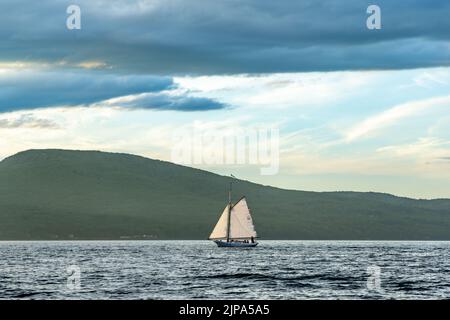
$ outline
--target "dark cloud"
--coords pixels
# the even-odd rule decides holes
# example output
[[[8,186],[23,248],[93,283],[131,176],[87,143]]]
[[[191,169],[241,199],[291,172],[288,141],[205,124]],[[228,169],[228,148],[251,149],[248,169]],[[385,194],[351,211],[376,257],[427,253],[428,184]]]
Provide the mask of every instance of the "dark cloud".
[[[122,96],[128,96],[126,102],[122,102],[119,106],[132,109],[148,109],[190,111],[206,111],[226,108],[226,105],[212,99],[197,97],[187,92],[178,92],[172,78],[159,76],[139,75],[120,75],[90,70],[69,70],[23,69],[4,75],[0,74],[0,112],[23,110],[46,107],[91,105]],[[50,124],[26,116],[15,120],[0,120],[0,127],[46,126]]]
[[[376,1],[382,11],[382,30],[371,31],[366,28],[366,7],[373,2],[366,0],[282,1],[264,0],[155,0],[151,1],[99,0],[78,0],[82,17],[81,30],[67,30],[66,25],[66,8],[75,2],[68,0],[45,0],[34,2],[23,0],[2,0],[0,4],[0,67],[2,63],[16,61],[48,64],[43,70],[25,69],[0,74],[0,112],[66,105],[86,105],[121,96],[149,93],[123,107],[180,110],[185,111],[221,109],[227,106],[213,100],[187,95],[175,95],[164,92],[175,88],[171,76],[179,74],[261,73],[279,72],[414,68],[450,65],[450,1],[444,0],[428,1],[424,0]]]
[[[48,119],[38,118],[30,114],[24,114],[19,117],[12,119],[0,119],[0,128],[6,129],[21,128],[31,128],[52,129],[56,129],[60,127],[53,121]]]
[[[184,74],[245,73],[371,69],[388,69],[445,66],[450,65],[450,18],[450,0],[410,0],[398,1],[376,0],[382,11],[382,30],[371,31],[366,28],[366,7],[374,1],[362,0],[306,0],[302,1],[292,0],[233,0],[223,1],[200,0],[108,1],[78,0],[82,13],[82,30],[68,31],[65,26],[66,7],[74,1],[45,0],[33,2],[22,0],[3,0],[0,5],[0,60],[38,60],[50,62],[62,60],[76,63],[94,59],[104,61],[120,72],[171,74]]]
[[[21,70],[5,75],[0,75],[0,112],[43,107],[80,105],[89,104],[116,97],[147,92],[154,92],[173,88],[173,82],[171,78],[154,76],[136,75],[130,76],[110,74],[96,71],[85,70],[71,71],[55,70],[51,71],[35,70]]]
[[[138,109],[174,110],[179,111],[204,111],[222,109],[227,108],[227,105],[209,98],[197,97],[186,95],[179,95],[164,93],[157,93],[153,94],[147,94],[126,102],[118,103],[118,106],[125,108]]]

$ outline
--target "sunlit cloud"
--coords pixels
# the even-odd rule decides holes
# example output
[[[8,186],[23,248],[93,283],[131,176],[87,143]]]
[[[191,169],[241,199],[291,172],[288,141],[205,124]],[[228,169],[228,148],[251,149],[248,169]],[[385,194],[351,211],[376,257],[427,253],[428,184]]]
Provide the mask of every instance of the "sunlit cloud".
[[[59,125],[55,121],[43,118],[38,118],[31,114],[16,114],[9,117],[0,116],[0,129],[4,128],[5,129],[25,128],[48,129],[58,129]]]
[[[450,96],[446,96],[442,97],[438,97],[417,101],[410,102],[395,106],[387,110],[373,116],[367,118],[360,123],[351,128],[346,134],[345,137],[346,141],[350,142],[358,139],[372,135],[378,131],[388,126],[390,126],[403,119],[415,115],[419,115],[421,112],[428,111],[433,108],[442,107],[450,107]]]
[[[100,61],[85,61],[77,64],[77,66],[87,69],[102,69],[110,67],[104,62]]]
[[[382,147],[376,150],[378,152],[393,155],[397,157],[413,157],[420,160],[425,161],[432,161],[438,159],[445,159],[450,157],[450,140],[445,140],[433,137],[423,137],[425,138],[420,138],[412,143],[405,144],[399,145],[391,145]]]

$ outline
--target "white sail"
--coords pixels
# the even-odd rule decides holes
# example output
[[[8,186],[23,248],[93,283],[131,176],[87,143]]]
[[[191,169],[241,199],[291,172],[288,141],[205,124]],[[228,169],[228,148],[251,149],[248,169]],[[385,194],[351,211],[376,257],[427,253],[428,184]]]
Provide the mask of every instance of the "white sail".
[[[230,238],[233,239],[251,238],[252,237],[256,238],[257,236],[252,219],[245,197],[240,200],[233,206],[231,211],[230,228]]]
[[[229,206],[227,205],[224,210],[210,236],[209,239],[225,239],[227,238],[227,234],[228,214],[229,209],[228,211]]]

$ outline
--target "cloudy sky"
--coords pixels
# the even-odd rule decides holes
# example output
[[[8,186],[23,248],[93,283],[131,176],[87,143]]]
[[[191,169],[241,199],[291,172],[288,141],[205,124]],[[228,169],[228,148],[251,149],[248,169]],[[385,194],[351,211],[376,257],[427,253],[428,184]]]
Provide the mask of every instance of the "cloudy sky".
[[[180,130],[223,132],[231,128],[246,130],[275,129],[279,131],[279,171],[274,175],[261,175],[260,163],[222,164],[194,163],[190,165],[223,174],[232,173],[240,178],[286,188],[319,191],[351,190],[384,192],[419,198],[450,197],[450,2],[445,0],[366,1],[362,0],[286,1],[245,0],[53,1],[1,0],[0,8],[0,159],[30,148],[58,148],[126,152],[169,161],[173,161],[174,133]],[[368,4],[377,4],[381,9],[382,27],[379,31],[366,29]],[[70,30],[66,28],[67,6],[75,4],[81,8],[81,30]]]

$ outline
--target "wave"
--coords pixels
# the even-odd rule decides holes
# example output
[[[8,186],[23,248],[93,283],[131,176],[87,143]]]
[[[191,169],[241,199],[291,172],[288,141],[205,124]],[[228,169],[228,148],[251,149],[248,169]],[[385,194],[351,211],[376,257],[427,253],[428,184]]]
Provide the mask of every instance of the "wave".
[[[223,273],[219,274],[205,275],[194,277],[198,280],[223,279],[233,279],[258,280],[291,281],[317,280],[332,281],[355,281],[355,277],[339,277],[334,275],[326,274],[315,274],[295,276],[283,276],[267,274],[253,273]]]

